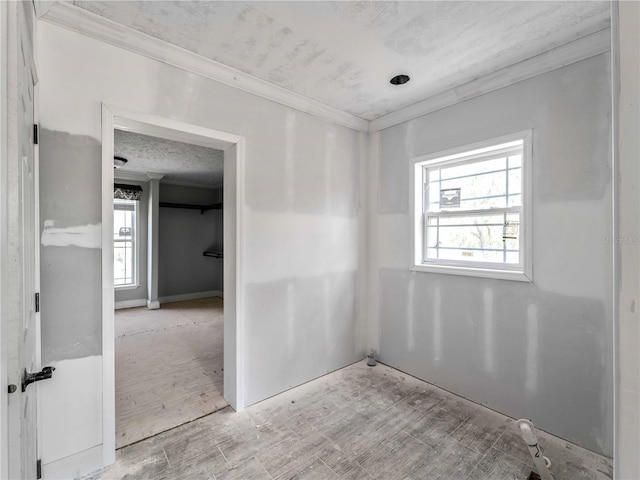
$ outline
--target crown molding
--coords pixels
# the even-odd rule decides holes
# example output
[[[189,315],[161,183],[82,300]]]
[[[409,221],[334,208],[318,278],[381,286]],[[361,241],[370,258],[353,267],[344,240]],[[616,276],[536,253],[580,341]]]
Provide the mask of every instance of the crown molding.
[[[76,6],[65,2],[57,2],[47,8],[40,8],[41,20],[170,65],[177,67],[275,102],[361,132],[368,132],[369,122],[353,115],[273,84],[266,81],[167,42],[125,26]]]
[[[611,38],[610,29],[606,28],[597,32],[499,70],[464,84],[397,110],[369,122],[369,133],[373,133],[419,117],[458,103],[496,90],[603,53],[610,51],[611,47]]]
[[[125,180],[141,182],[147,183],[149,179],[146,173],[141,173],[125,171],[122,171],[118,169],[114,169],[114,180]]]
[[[147,173],[133,172],[116,169],[114,172],[114,180],[121,181],[132,181],[146,183],[153,179],[161,180],[161,184],[207,189],[213,190],[223,188],[222,183],[210,184],[203,184],[192,182],[188,182],[169,180],[162,180],[165,174]]]
[[[187,182],[170,180],[163,180],[161,183],[164,185],[170,185],[202,189],[215,190],[223,188],[223,183],[207,184],[203,184],[191,182]]]

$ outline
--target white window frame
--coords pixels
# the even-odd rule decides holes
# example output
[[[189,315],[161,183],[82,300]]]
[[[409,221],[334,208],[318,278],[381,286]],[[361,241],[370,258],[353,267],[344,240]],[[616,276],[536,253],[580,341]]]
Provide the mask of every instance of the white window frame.
[[[410,270],[420,272],[449,274],[527,282],[533,282],[532,233],[532,130],[527,130],[443,151],[412,158],[413,163],[411,185],[413,189],[412,216],[413,261]],[[426,167],[440,166],[473,161],[474,157],[479,158],[493,147],[519,140],[523,141],[522,168],[522,202],[519,232],[519,246],[520,264],[514,265],[454,260],[433,260],[425,261],[425,216],[423,210],[423,172]],[[466,211],[465,214],[474,213],[490,213],[491,209]]]
[[[140,265],[139,260],[139,228],[140,224],[139,213],[139,201],[135,200],[120,200],[118,201],[132,202],[134,206],[134,217],[135,226],[134,224],[133,252],[134,258],[132,263],[133,265],[133,269],[132,284],[114,285],[114,289],[118,291],[131,290],[135,289],[139,287],[139,269]],[[118,200],[114,199],[113,207],[114,213],[116,203]],[[114,248],[116,243],[114,239]]]

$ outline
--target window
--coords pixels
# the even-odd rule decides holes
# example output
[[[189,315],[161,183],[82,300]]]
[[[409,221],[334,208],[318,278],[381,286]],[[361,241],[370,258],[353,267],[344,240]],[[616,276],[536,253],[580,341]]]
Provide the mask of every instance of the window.
[[[137,250],[136,244],[137,236],[137,207],[138,201],[134,200],[126,200],[114,199],[114,287],[121,287],[132,286],[136,285],[136,272]]]
[[[530,208],[531,132],[526,132],[414,159],[415,211],[415,256],[413,270],[527,281],[531,281],[531,213]]]

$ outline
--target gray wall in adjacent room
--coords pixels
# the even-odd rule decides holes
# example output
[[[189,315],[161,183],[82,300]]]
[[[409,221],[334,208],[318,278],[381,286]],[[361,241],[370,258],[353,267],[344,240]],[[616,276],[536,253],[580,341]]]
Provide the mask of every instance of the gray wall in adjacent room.
[[[611,456],[613,449],[612,420],[613,404],[612,231],[610,55],[603,54],[386,129],[370,138],[372,164],[369,269],[373,323],[382,362],[513,417],[533,419],[536,426],[587,448]],[[528,283],[409,271],[412,260],[410,185],[412,158],[529,129],[533,130],[533,283]]]
[[[159,266],[158,294],[160,298],[177,295],[211,291],[223,291],[223,260],[202,256],[205,250],[222,250],[222,209],[208,210],[201,214],[200,210],[162,207],[160,211],[159,222]],[[181,186],[160,183],[160,202],[200,205],[208,205],[222,202],[222,189],[210,189]]]

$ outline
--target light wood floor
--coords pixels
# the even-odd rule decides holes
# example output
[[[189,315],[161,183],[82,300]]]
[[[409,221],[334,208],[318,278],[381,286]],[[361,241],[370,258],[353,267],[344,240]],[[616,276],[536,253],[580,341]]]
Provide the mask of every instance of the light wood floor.
[[[216,411],[228,405],[222,396],[223,380],[223,300],[218,297],[197,300],[163,304],[160,310],[148,310],[143,307],[116,311],[115,320],[116,337],[115,342],[116,364],[115,384],[116,396],[116,444],[118,448],[128,445]]]
[[[90,479],[243,480],[303,479],[308,480],[445,480],[526,480],[534,467],[513,420],[383,365],[369,367],[360,362],[250,407],[237,414],[229,407],[195,421],[118,451],[116,464]],[[612,477],[611,460],[539,431],[540,443],[545,455],[551,459],[556,480],[607,479]]]

